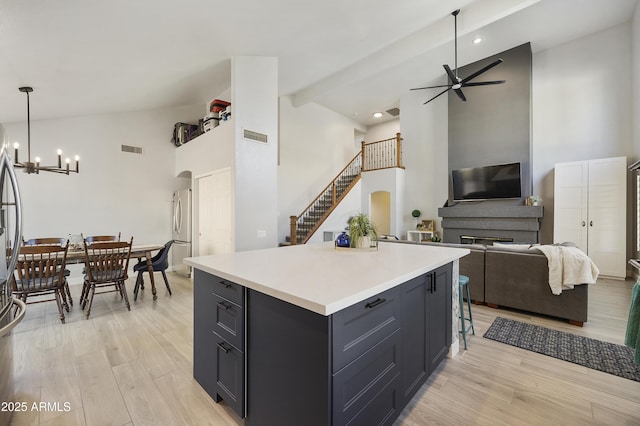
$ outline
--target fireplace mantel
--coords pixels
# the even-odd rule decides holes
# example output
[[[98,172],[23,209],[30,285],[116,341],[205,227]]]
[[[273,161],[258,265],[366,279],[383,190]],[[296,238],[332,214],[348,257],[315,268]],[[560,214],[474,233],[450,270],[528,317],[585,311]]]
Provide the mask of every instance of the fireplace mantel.
[[[443,242],[459,243],[461,235],[471,235],[475,237],[504,238],[510,239],[515,242],[532,243],[539,243],[540,224],[543,216],[543,206],[509,205],[485,201],[483,202],[467,202],[448,207],[438,208],[438,215],[442,218]]]

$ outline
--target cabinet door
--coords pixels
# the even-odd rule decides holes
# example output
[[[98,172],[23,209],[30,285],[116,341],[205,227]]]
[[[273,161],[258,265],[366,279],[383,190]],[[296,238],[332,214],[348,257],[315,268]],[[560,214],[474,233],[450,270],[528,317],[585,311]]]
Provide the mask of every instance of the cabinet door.
[[[589,160],[588,184],[589,189],[588,210],[588,255],[598,267],[602,275],[624,278],[626,274],[626,181],[627,177],[626,164],[626,157]]]
[[[333,376],[333,425],[371,425],[390,424],[397,417],[399,403],[397,385],[394,381],[400,373],[400,330],[396,330],[389,336],[380,341],[360,357],[352,362]],[[384,398],[379,398],[380,394],[386,394]]]
[[[195,268],[194,291],[194,339],[193,343],[194,347],[193,360],[194,377],[203,388],[210,396],[218,401],[221,399],[216,396],[216,381],[215,372],[212,366],[212,355],[215,351],[215,343],[213,337],[213,329],[215,322],[213,314],[213,310],[215,303],[211,287],[205,280],[207,274]]]
[[[428,336],[427,321],[427,290],[432,274],[424,274],[402,285],[401,289],[402,323],[402,342],[403,346],[401,383],[402,397],[405,403],[409,401],[426,380],[429,374]]]
[[[218,396],[222,397],[241,417],[244,417],[244,354],[238,350],[221,337],[214,333],[215,349],[211,367],[215,371],[216,381],[216,389]]]
[[[429,374],[435,370],[443,359],[447,356],[451,344],[452,322],[451,312],[452,282],[452,265],[450,263],[437,269],[430,274],[431,278],[430,286],[427,290],[428,334]]]
[[[587,241],[587,231],[588,183],[588,161],[579,161],[581,162],[561,163],[555,165],[554,182],[554,244],[569,241],[573,242],[586,253],[588,248]]]

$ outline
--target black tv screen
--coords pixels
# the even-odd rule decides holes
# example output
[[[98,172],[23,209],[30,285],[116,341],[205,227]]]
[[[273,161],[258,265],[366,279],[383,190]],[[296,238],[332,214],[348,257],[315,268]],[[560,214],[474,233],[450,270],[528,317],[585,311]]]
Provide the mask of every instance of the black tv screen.
[[[454,201],[521,198],[521,182],[520,163],[505,164],[452,170],[452,177],[453,197]]]

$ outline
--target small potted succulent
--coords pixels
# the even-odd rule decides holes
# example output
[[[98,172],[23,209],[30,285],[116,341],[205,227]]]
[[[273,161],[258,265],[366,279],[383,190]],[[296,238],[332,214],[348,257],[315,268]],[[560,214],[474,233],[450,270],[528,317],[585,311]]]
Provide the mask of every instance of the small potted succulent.
[[[373,224],[368,216],[363,213],[358,213],[358,214],[349,218],[348,223],[349,235],[352,248],[368,248],[372,246],[373,242],[377,240],[378,234],[375,224]]]

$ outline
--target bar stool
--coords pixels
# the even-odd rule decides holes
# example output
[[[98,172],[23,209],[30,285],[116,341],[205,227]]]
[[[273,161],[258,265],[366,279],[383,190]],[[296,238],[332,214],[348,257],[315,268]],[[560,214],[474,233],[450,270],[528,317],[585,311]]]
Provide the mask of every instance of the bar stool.
[[[467,345],[466,334],[471,330],[472,334],[475,335],[471,309],[471,303],[469,287],[469,278],[464,275],[459,275],[459,299],[460,311],[461,329],[460,331],[462,334],[464,345],[464,349],[467,350]],[[464,308],[464,297],[466,297],[468,310],[468,318],[465,317]],[[468,321],[469,325],[467,326],[464,321]]]

